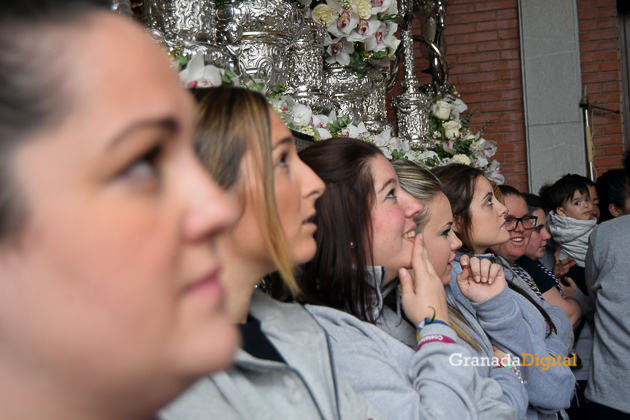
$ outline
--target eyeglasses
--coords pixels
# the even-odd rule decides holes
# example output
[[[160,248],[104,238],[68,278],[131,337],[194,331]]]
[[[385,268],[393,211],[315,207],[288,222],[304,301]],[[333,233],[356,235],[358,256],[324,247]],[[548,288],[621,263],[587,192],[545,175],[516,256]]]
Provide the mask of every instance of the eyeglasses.
[[[522,224],[524,229],[528,230],[535,229],[537,221],[537,216],[525,216],[521,218],[516,218],[506,217],[506,227],[508,231],[514,231],[518,226],[519,222]]]

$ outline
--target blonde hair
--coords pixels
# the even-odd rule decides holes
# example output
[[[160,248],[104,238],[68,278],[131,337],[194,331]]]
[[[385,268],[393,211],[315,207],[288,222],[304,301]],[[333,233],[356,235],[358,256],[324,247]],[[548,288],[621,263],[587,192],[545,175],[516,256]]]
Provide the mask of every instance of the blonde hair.
[[[408,160],[397,160],[392,163],[398,176],[399,182],[402,188],[424,205],[424,209],[414,220],[417,224],[421,231],[430,219],[430,204],[442,191],[442,185],[437,177],[427,170]],[[481,351],[480,346],[468,331],[472,329],[470,325],[459,311],[449,305],[448,309],[449,323],[458,336],[476,350]]]
[[[290,255],[278,213],[275,197],[272,154],[270,114],[271,110],[264,96],[246,89],[223,87],[200,89],[195,92],[198,102],[199,119],[196,137],[197,154],[205,167],[217,181],[221,187],[228,190],[235,187],[242,175],[242,157],[249,151],[252,155],[255,164],[253,170],[257,172],[255,189],[262,193],[263,206],[260,223],[263,236],[278,272],[286,285],[294,296],[300,291],[295,278],[295,265]]]

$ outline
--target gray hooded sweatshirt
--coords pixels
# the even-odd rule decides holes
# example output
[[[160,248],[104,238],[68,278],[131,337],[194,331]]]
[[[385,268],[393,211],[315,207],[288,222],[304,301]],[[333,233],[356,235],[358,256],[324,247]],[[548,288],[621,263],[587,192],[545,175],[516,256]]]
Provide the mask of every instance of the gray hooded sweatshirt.
[[[382,324],[374,325],[363,321],[343,311],[321,306],[306,305],[306,309],[313,314],[331,338],[335,364],[357,392],[393,419],[515,419],[515,410],[504,402],[501,387],[494,381],[479,375],[476,368],[471,366],[459,366],[452,362],[452,355],[471,356],[469,350],[461,344],[427,343],[417,351],[413,348],[383,330]],[[450,327],[438,324],[430,324],[423,328],[423,335],[440,334],[457,341],[458,337]],[[384,323],[384,317],[397,317],[396,313],[382,306],[382,297],[379,293],[372,309],[377,313],[383,310],[383,315],[379,321]],[[375,285],[381,286],[386,274],[381,267],[373,267]]]
[[[447,299],[463,314],[470,324],[474,326],[473,316],[494,345],[506,352],[523,360],[523,353],[543,357],[552,355],[565,357],[568,352],[564,340],[571,326],[562,309],[541,301],[541,305],[548,312],[558,330],[558,336],[554,333],[546,337],[547,328],[544,319],[538,310],[525,298],[507,287],[502,292],[482,303],[472,303],[460,291],[456,278],[462,271],[459,259],[462,254],[458,252],[456,259],[452,264],[450,290],[447,294]],[[575,379],[569,367],[563,366],[552,366],[546,370],[534,364],[530,366],[519,366],[529,398],[529,404],[526,414],[528,420],[556,419],[556,413],[563,409],[568,408],[573,394]],[[480,258],[494,259],[494,254],[475,255]],[[511,281],[511,271],[505,270],[506,280]],[[566,322],[561,321],[561,316],[565,318]]]
[[[585,393],[586,398],[606,406],[625,412],[630,414],[630,392],[628,386],[628,378],[630,371],[630,261],[627,254],[630,249],[630,214],[604,222],[596,227],[590,238],[591,242],[587,255],[586,272],[586,282],[590,292],[589,296],[594,302],[595,307],[594,320],[595,324],[592,354],[587,387]]]
[[[560,254],[560,260],[570,257],[573,257],[576,263],[580,267],[584,267],[586,255],[588,247],[588,240],[591,233],[597,223],[597,219],[593,218],[589,220],[581,220],[569,217],[564,217],[559,215],[554,211],[550,211],[547,217],[548,229],[553,238],[562,248]]]
[[[287,363],[258,359],[241,350],[237,352],[233,367],[201,379],[176,400],[159,412],[158,419],[163,420],[246,420],[305,420],[309,419],[354,420],[379,420],[388,418],[355,393],[348,383],[338,373],[333,364],[328,337],[311,316],[299,305],[278,302],[259,292],[254,292],[250,306],[250,314],[260,321],[262,330]]]

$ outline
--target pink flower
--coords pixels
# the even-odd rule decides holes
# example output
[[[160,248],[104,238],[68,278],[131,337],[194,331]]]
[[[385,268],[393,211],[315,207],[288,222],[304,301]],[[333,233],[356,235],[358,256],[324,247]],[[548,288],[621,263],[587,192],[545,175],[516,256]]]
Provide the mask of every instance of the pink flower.
[[[373,0],[372,3],[372,7],[381,7],[383,4],[383,0]]]
[[[368,30],[369,29],[369,25],[368,21],[364,19],[360,19],[358,25],[357,31],[360,35],[364,35]]]
[[[380,43],[383,39],[384,36],[382,31],[375,33],[375,36],[377,43]]]
[[[337,25],[340,29],[344,29],[345,28],[350,24],[351,16],[350,12],[347,10],[342,10],[342,11],[338,20],[337,21]]]
[[[187,84],[187,88],[195,88],[197,86],[198,82],[196,81],[192,81]]]
[[[339,54],[344,48],[344,44],[342,40],[340,40],[340,41],[331,45],[331,47],[333,54]]]

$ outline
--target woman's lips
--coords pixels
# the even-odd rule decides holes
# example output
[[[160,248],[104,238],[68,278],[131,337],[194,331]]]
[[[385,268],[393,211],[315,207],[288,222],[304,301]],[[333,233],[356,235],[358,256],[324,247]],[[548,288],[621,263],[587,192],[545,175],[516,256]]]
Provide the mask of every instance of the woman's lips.
[[[219,299],[223,297],[225,293],[223,286],[219,283],[219,275],[221,271],[221,267],[219,266],[209,271],[204,277],[187,287],[186,292],[190,294],[199,295],[209,295]]]

